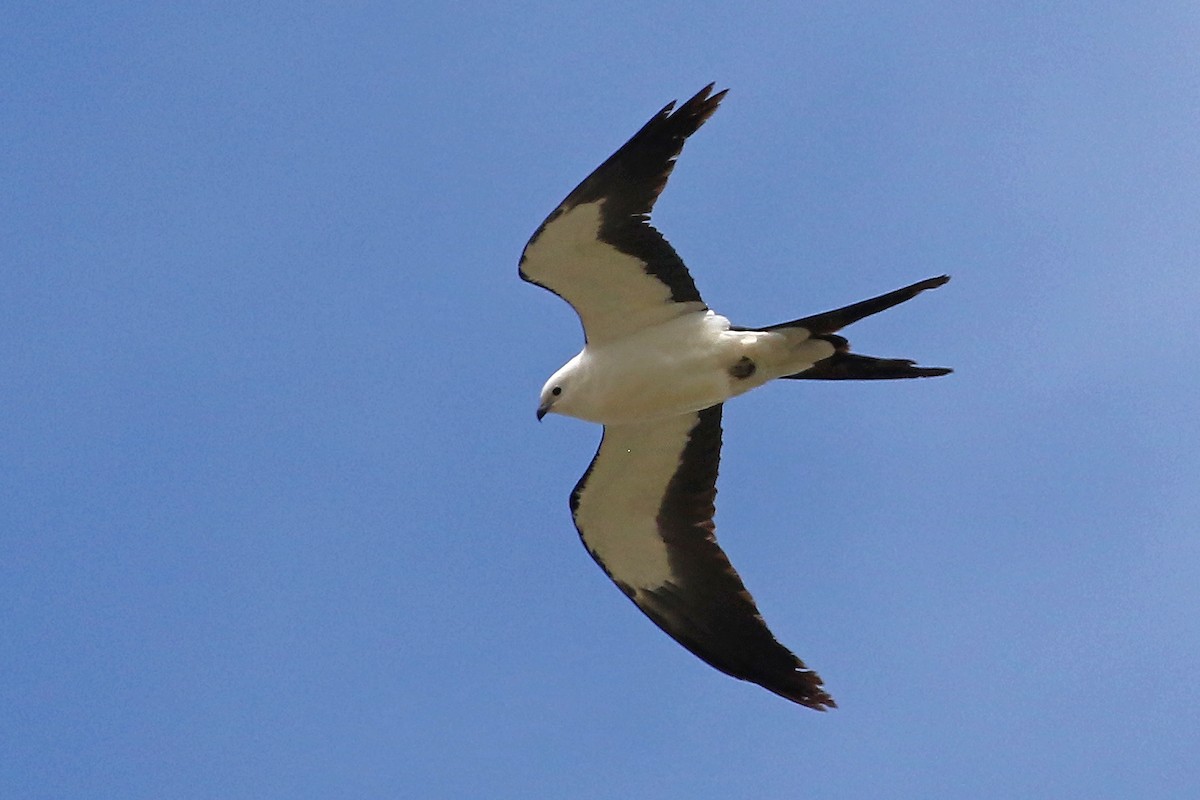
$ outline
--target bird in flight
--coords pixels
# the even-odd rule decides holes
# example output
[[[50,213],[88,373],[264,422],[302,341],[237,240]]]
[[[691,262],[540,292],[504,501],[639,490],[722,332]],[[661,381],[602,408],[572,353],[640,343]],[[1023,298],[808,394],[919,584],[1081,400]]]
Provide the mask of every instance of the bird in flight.
[[[569,194],[533,234],[520,257],[519,276],[564,298],[578,314],[586,336],[583,350],[552,375],[541,390],[536,417],[557,413],[603,424],[603,436],[596,455],[569,497],[573,521],[586,548],[605,573],[654,623],[699,658],[728,675],[757,684],[795,703],[822,711],[836,705],[818,675],[773,636],[735,569],[716,541],[713,520],[725,401],[775,379],[896,379],[945,375],[951,369],[918,366],[911,360],[868,357],[851,352],[839,329],[947,283],[949,276],[934,277],[846,307],[761,328],[739,327],[707,307],[677,252],[649,222],[651,209],[665,185],[686,140],[712,115],[728,90],[714,93],[712,83],[679,107],[670,102]]]

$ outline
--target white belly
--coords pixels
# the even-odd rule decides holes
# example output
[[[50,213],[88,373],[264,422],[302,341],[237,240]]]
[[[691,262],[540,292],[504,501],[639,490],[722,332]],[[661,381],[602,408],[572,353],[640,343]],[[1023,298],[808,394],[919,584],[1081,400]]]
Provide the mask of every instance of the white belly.
[[[747,336],[759,335],[729,331],[728,320],[711,312],[688,314],[599,347],[588,347],[578,356],[576,384],[571,387],[574,401],[563,413],[604,424],[625,424],[678,415],[709,407],[765,382],[767,377],[752,376],[734,381],[729,370],[744,354]]]

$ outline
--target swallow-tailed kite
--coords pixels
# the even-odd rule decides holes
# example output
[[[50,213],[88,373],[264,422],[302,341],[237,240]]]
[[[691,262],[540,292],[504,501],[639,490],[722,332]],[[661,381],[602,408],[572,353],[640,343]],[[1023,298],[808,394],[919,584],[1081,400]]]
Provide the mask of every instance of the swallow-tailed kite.
[[[603,570],[650,619],[699,658],[733,677],[753,682],[796,703],[821,711],[835,705],[818,675],[773,637],[739,576],[715,540],[713,521],[724,401],[778,378],[831,380],[915,378],[947,374],[950,369],[921,367],[909,360],[875,358],[851,353],[839,329],[946,283],[948,276],[936,277],[839,309],[762,328],[737,327],[707,307],[679,256],[647,219],[686,141],[716,109],[726,92],[713,93],[711,84],[675,110],[671,102],[567,196],[534,233],[520,259],[519,276],[564,298],[580,316],[586,340],[582,351],[551,376],[540,393],[537,417],[553,412],[604,424],[599,450],[570,495],[570,510],[584,545]]]

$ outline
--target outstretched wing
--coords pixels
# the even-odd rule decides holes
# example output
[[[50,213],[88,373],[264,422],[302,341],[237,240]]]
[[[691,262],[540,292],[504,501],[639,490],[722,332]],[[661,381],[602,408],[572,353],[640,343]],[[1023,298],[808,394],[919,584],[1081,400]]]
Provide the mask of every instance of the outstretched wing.
[[[655,623],[703,661],[734,677],[752,682],[797,703],[822,711],[835,705],[817,675],[772,635],[740,578],[715,540],[713,519],[721,441],[721,405],[696,412],[646,423],[606,426],[599,450],[571,496],[571,508],[576,526],[587,549],[608,575]]]
[[[687,312],[706,309],[686,267],[672,247],[648,221],[654,203],[664,187],[685,141],[715,110],[726,92],[712,93],[712,83],[675,110],[673,102],[667,105],[627,142],[571,192],[534,233],[521,256],[519,274],[525,280],[548,289],[566,300],[580,316],[588,342],[600,343]]]

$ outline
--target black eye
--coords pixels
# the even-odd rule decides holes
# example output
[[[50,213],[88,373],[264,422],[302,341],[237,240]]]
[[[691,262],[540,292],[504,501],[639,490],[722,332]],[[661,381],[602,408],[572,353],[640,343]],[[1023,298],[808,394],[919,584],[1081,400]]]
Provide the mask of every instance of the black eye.
[[[559,386],[555,386],[550,393],[556,397],[562,394],[562,388]]]

